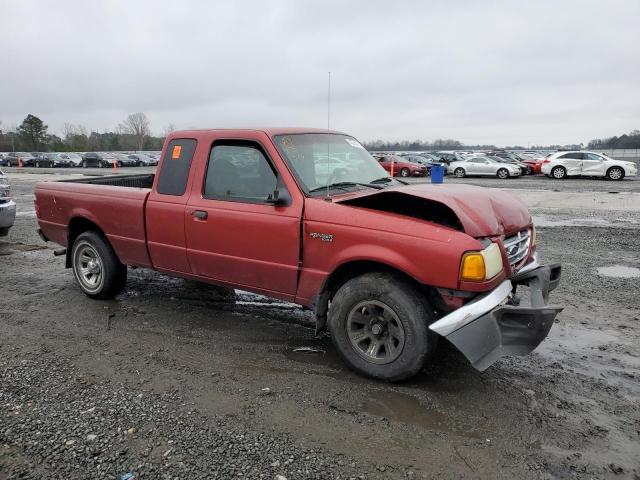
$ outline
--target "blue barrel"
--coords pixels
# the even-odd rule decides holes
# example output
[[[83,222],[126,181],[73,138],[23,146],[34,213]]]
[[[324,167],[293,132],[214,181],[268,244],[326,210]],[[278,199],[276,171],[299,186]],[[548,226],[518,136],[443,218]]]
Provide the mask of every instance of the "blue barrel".
[[[431,166],[431,183],[438,184],[439,184],[443,183],[444,179],[445,170],[443,166],[441,165],[435,165],[435,164]]]

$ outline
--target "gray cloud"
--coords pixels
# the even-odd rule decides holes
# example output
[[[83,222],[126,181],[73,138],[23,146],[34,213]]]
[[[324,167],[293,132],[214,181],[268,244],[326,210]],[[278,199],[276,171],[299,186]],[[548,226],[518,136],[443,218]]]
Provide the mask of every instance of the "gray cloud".
[[[235,2],[87,1],[44,2],[24,0],[3,3],[0,9],[0,46],[4,61],[0,70],[0,119],[6,125],[20,122],[28,112],[38,115],[58,133],[65,122],[79,123],[96,130],[111,129],[130,112],[146,111],[156,132],[171,122],[180,128],[268,125],[325,126],[327,70],[332,72],[332,127],[350,132],[362,140],[452,137],[471,143],[523,144],[586,141],[594,137],[617,134],[639,127],[640,110],[639,1],[437,2],[407,1],[239,1]]]

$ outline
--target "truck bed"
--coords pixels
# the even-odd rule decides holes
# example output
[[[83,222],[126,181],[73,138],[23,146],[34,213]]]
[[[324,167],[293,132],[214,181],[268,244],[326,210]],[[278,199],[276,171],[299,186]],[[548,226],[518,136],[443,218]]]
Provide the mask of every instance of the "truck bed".
[[[151,189],[156,174],[140,174],[138,175],[115,175],[95,177],[83,178],[66,180],[62,180],[59,182],[72,183],[77,183],[97,185],[104,185],[120,187],[141,188]]]
[[[38,183],[35,190],[35,199],[41,230],[45,236],[56,243],[70,247],[69,242],[76,221],[89,221],[96,225],[107,237],[117,255],[123,263],[130,265],[151,266],[146,243],[145,208],[147,199],[151,191],[155,174],[146,175],[125,175],[94,177]]]

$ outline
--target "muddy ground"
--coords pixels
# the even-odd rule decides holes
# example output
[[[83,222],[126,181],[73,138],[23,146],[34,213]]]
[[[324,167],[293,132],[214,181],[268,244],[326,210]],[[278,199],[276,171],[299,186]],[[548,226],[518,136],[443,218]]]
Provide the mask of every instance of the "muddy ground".
[[[512,189],[530,205],[539,222],[538,247],[544,262],[563,262],[563,281],[552,295],[553,303],[566,306],[546,341],[530,356],[504,359],[481,374],[443,340],[435,360],[417,378],[400,385],[381,384],[351,373],[337,357],[329,339],[314,339],[311,315],[291,305],[243,293],[233,302],[218,297],[212,289],[143,270],[130,270],[126,292],[113,301],[91,301],[75,286],[71,271],[63,269],[63,258],[51,255],[55,247],[37,238],[32,194],[35,181],[50,176],[9,173],[19,210],[16,226],[0,242],[0,478],[118,478],[130,470],[139,478],[364,478],[370,479],[537,478],[640,478],[640,281],[634,269],[597,270],[604,266],[640,267],[640,196],[637,181],[609,182],[578,179],[560,183],[545,179],[518,179],[531,184],[476,179],[469,182]],[[317,353],[295,352],[301,346],[313,346]]]

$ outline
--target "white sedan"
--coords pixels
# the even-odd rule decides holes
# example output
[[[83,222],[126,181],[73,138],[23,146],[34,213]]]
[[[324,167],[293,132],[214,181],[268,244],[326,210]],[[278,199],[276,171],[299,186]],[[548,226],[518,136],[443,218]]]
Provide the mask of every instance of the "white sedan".
[[[521,170],[516,164],[502,163],[487,157],[482,156],[469,158],[463,161],[456,161],[449,164],[448,171],[453,173],[456,177],[461,178],[467,176],[497,176],[498,178],[505,179],[511,177],[519,177],[521,174]]]
[[[562,179],[568,176],[581,176],[604,177],[614,180],[620,180],[627,176],[633,176],[637,175],[637,167],[635,163],[631,162],[612,159],[606,155],[588,151],[571,151],[567,152],[555,152],[542,161],[541,173],[556,179]]]

